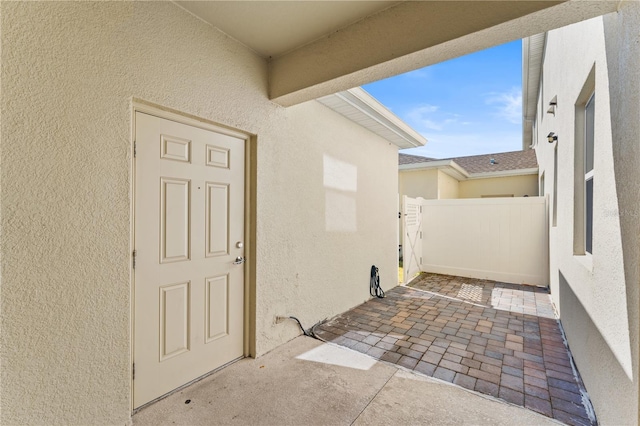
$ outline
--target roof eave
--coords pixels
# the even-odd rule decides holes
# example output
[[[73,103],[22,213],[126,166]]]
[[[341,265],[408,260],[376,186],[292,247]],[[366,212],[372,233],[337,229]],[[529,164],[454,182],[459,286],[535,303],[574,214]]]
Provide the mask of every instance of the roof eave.
[[[537,175],[539,170],[538,167],[535,168],[519,169],[490,172],[473,173],[469,175],[468,179],[471,180],[476,179],[495,178],[516,176]]]
[[[439,170],[459,181],[468,179],[469,174],[462,167],[452,160],[436,160],[438,161],[433,161],[418,163],[399,165],[399,171],[417,171],[435,169]]]
[[[522,112],[523,116],[522,125],[523,127],[522,132],[523,136],[522,145],[523,150],[532,148],[532,127],[535,119],[537,102],[539,93],[542,68],[542,64],[546,42],[546,32],[528,37],[523,39],[522,52]]]
[[[382,137],[401,149],[418,147],[426,144],[427,140],[363,89],[358,87],[317,99],[319,102],[342,115],[346,118]]]

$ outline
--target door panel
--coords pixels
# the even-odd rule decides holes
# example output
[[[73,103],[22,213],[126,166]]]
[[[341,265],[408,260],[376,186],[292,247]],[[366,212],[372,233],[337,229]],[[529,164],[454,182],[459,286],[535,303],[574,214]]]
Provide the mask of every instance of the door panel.
[[[138,407],[231,361],[243,356],[244,284],[244,266],[234,264],[235,257],[244,257],[244,249],[237,242],[244,242],[244,140],[223,134],[136,112],[135,248],[136,252],[134,330],[134,407]]]

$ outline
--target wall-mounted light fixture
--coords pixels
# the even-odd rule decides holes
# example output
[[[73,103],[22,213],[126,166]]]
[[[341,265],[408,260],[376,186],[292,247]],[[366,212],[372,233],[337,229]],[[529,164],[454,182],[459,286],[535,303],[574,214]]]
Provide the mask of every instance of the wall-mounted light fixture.
[[[553,114],[555,116],[556,109],[557,105],[557,96],[554,96],[552,100],[549,103],[549,108],[547,111],[547,113]]]
[[[556,136],[554,132],[550,132],[547,137],[549,143],[552,143],[558,140],[557,134]]]

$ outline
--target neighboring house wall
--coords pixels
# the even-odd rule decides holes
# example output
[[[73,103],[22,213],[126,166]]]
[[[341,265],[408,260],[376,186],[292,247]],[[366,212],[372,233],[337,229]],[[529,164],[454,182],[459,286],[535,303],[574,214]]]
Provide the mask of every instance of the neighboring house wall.
[[[459,198],[459,188],[460,184],[456,179],[439,170],[438,171],[438,199],[452,199]]]
[[[638,272],[640,221],[638,213],[640,156],[638,146],[640,107],[640,3],[622,2],[619,12],[549,32],[544,57],[544,79],[538,103],[538,113],[535,124],[538,136],[534,142],[541,174],[545,176],[545,193],[550,199],[550,274],[552,298],[557,307],[575,360],[595,408],[600,424],[638,424]],[[595,87],[593,235],[592,255],[582,255],[583,213],[582,195],[584,174],[580,169],[584,157],[578,152],[583,144],[584,126],[583,117],[585,100]],[[546,112],[554,95],[558,103],[555,116]],[[550,132],[558,134],[558,142],[549,144],[545,136]]]
[[[439,190],[438,187],[438,169],[428,169],[430,170],[402,171],[398,173],[398,183],[399,199],[398,211],[402,213],[403,205],[403,196],[407,196],[413,198],[421,197],[427,199],[437,199]],[[398,225],[399,244],[403,245],[403,235],[404,229],[403,220],[399,220]]]
[[[405,195],[413,198],[420,197],[427,199],[438,199],[438,175],[439,171],[436,169],[430,169],[428,170],[406,171],[401,171],[399,174],[399,188],[401,196]]]
[[[396,240],[397,153],[395,147],[314,101],[285,109],[267,100],[267,62],[237,42],[171,3],[123,2],[2,2],[2,320],[1,424],[126,424],[131,414],[131,184],[131,108],[132,96],[254,134],[253,149],[255,228],[255,258],[249,258],[255,273],[252,326],[255,330],[255,352],[260,355],[300,334],[295,323],[274,324],[275,315],[297,315],[306,327],[367,300],[370,265],[378,265],[385,290],[397,284],[396,251],[391,242]],[[328,179],[328,170],[342,170],[351,180],[345,188]]]
[[[526,175],[491,178],[470,179],[465,181],[461,181],[459,185],[459,198],[479,198],[500,195],[512,195],[515,197],[521,197],[525,195],[534,196],[538,196],[538,177],[535,175]]]

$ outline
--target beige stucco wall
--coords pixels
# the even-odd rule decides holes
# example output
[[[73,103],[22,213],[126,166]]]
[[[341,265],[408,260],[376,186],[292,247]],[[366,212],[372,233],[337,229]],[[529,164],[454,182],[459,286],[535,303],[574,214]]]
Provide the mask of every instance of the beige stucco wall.
[[[438,180],[439,172],[437,169],[430,169],[428,170],[400,170],[398,173],[398,198],[399,202],[398,211],[402,212],[403,195],[413,198],[421,197],[425,199],[437,199],[439,192]],[[399,219],[398,226],[399,244],[403,244],[403,221]]]
[[[438,169],[430,169],[428,170],[404,170],[399,172],[399,192],[401,196],[405,195],[414,198],[421,197],[427,199],[438,199]]]
[[[525,195],[534,196],[538,196],[538,177],[535,175],[526,175],[491,178],[472,179],[459,182],[459,198],[482,198],[483,196],[508,195],[512,195],[515,197],[521,197]]]
[[[550,198],[549,215],[553,215],[553,203],[557,203],[557,227],[550,228],[550,276],[553,301],[557,306],[575,360],[593,402],[600,424],[638,424],[638,253],[640,229],[637,209],[639,197],[638,144],[640,105],[639,87],[640,27],[640,4],[636,2],[622,2],[620,12],[549,32],[545,53],[543,97],[537,107],[546,110],[549,101],[556,95],[558,103],[556,115],[538,114],[536,125],[540,136],[536,150],[541,173],[545,174],[545,192]],[[574,106],[594,64],[596,96],[594,174],[593,256],[574,256],[574,148],[576,143],[574,125]],[[554,144],[549,144],[543,136],[552,131],[558,134],[558,177],[557,200],[553,200]]]
[[[122,2],[2,2],[2,103],[2,201],[2,266],[1,424],[124,424],[130,417],[131,357],[131,110],[132,96],[256,135],[256,258],[250,260],[256,267],[256,344],[258,356],[299,334],[295,323],[274,324],[274,315],[297,315],[306,327],[368,299],[369,266],[377,264],[385,290],[396,284],[396,231],[397,155],[394,147],[314,101],[285,110],[267,100],[267,63],[233,40],[170,3]],[[346,176],[348,186],[335,184]]]
[[[438,170],[438,199],[452,199],[459,198],[459,182],[454,178]]]

